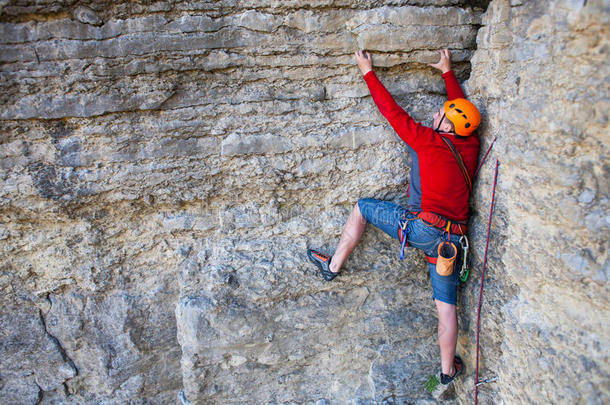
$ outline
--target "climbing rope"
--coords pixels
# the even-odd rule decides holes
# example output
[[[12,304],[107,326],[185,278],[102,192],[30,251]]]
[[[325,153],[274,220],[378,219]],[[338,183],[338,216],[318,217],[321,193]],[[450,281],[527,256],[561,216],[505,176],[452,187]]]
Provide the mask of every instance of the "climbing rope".
[[[479,344],[480,322],[480,317],[482,301],[482,295],[486,270],[488,248],[489,244],[492,218],[495,201],[495,193],[497,182],[499,163],[499,159],[496,162],[495,174],[493,186],[491,204],[488,225],[486,244],[484,256],[483,266],[481,278],[478,307],[477,318],[476,348],[476,365],[475,388],[475,405],[479,404],[478,403],[479,372]]]
[[[480,163],[479,164],[476,170],[473,178],[476,178],[476,176],[484,163],[494,144],[497,138],[496,136],[492,142],[489,147]]]

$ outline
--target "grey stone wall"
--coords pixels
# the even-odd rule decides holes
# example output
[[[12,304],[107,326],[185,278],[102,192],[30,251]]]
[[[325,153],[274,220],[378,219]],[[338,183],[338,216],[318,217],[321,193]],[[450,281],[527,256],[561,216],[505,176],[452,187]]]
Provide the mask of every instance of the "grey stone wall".
[[[487,143],[497,136],[492,159],[499,158],[500,168],[497,202],[489,254],[488,277],[483,298],[481,344],[482,378],[498,376],[498,382],[480,387],[483,403],[530,403],[599,404],[608,402],[610,374],[608,359],[610,337],[609,318],[608,251],[609,209],[608,64],[610,8],[607,1],[494,1],[483,16],[467,88],[472,98],[486,109],[483,133]],[[494,164],[490,161],[481,172],[473,201],[476,215],[473,219],[476,263],[480,266],[484,246]],[[468,354],[471,370],[474,365],[475,323],[480,281],[476,278],[462,291],[460,352]],[[472,396],[472,380],[467,382],[459,396],[468,404]]]
[[[486,2],[438,1],[243,1],[159,2],[0,1],[0,67],[2,107],[0,114],[0,293],[0,397],[3,403],[434,403],[422,385],[439,367],[434,305],[422,255],[412,250],[400,263],[396,243],[376,229],[369,229],[338,282],[324,283],[304,257],[307,246],[332,251],[351,206],[362,196],[405,202],[409,159],[402,144],[376,110],[354,62],[354,49],[371,49],[378,74],[403,107],[426,124],[445,97],[442,80],[426,63],[436,61],[439,47],[451,47],[457,74],[486,114],[481,134],[484,148],[497,135],[497,144],[476,185],[473,201],[473,276],[461,290],[459,351],[467,362],[467,374],[445,401],[468,403],[473,397],[475,311],[495,158],[502,161],[484,304],[482,340],[482,377],[497,375],[500,381],[482,387],[481,399],[487,403],[597,403],[608,398],[607,257],[607,89],[607,6],[602,2],[545,2],[493,1],[485,14]]]

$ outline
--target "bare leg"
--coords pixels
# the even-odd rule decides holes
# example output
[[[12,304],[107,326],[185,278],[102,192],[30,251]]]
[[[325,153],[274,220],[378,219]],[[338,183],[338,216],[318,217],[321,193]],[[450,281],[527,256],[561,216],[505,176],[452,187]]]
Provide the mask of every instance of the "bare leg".
[[[438,313],[438,335],[441,357],[442,373],[451,376],[455,374],[454,358],[456,350],[458,328],[457,319],[456,306],[436,300],[435,301]]]
[[[340,238],[339,243],[330,263],[330,270],[334,272],[338,272],[345,261],[354,249],[360,240],[364,232],[366,225],[366,221],[360,212],[358,205],[357,203],[349,216],[345,225]]]

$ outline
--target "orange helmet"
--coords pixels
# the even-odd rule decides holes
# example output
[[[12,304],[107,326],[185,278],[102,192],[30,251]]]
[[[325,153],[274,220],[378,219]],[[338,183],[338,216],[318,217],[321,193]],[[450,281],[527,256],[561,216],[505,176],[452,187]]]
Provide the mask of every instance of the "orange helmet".
[[[480,125],[481,119],[480,113],[474,104],[463,98],[458,98],[445,102],[444,109],[446,116],[453,124],[457,135],[466,136],[470,135]]]

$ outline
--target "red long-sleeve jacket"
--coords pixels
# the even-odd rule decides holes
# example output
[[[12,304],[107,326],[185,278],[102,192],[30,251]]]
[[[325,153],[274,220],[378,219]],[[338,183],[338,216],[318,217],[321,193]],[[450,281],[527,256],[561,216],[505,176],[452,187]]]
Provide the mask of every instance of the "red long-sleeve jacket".
[[[374,101],[382,115],[386,118],[399,136],[408,144],[412,158],[408,199],[408,207],[410,211],[420,212],[432,212],[454,221],[467,221],[469,213],[469,190],[454,156],[437,132],[414,121],[396,102],[374,73],[370,71],[364,77]],[[472,179],[477,166],[480,144],[478,136],[474,134],[467,137],[448,136],[461,155]],[[446,86],[448,99],[464,98],[464,94],[452,70],[442,75]]]

